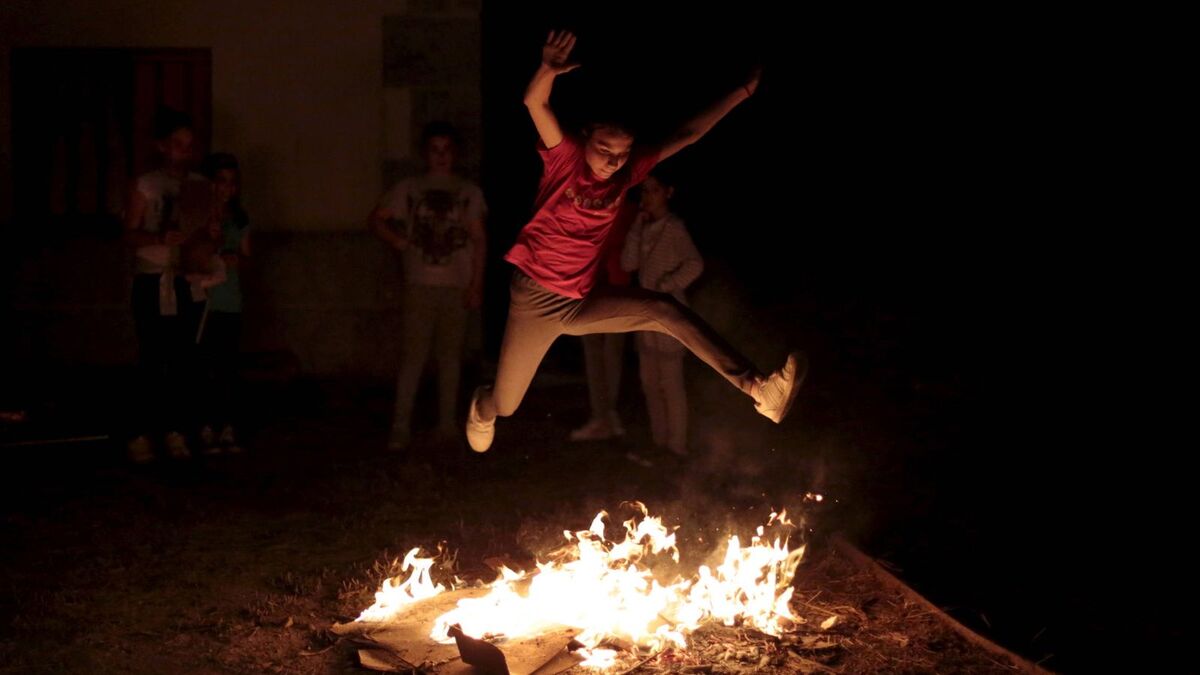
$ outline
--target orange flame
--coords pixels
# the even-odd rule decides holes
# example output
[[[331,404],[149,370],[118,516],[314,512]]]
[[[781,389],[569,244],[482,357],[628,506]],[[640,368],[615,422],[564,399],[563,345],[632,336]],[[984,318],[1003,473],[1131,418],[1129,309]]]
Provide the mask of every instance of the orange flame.
[[[680,561],[674,532],[637,502],[643,517],[624,522],[625,537],[618,543],[605,538],[605,511],[598,514],[588,529],[563,534],[575,546],[565,560],[551,564],[538,563],[535,573],[518,573],[505,568],[484,597],[462,599],[455,608],[437,619],[430,636],[435,641],[450,642],[446,628],[457,623],[469,635],[532,636],[563,625],[581,630],[576,639],[588,648],[586,666],[602,668],[612,665],[616,652],[596,648],[607,641],[632,644],[656,652],[671,646],[686,648],[687,635],[708,621],[749,625],[771,635],[780,635],[789,624],[801,621],[790,612],[791,583],[805,548],[788,549],[786,537],[766,541],[761,525],[746,547],[735,534],[728,539],[722,563],[714,569],[701,565],[694,576],[663,585],[653,575],[647,561],[663,554]],[[418,558],[416,548],[405,557],[403,570],[413,569],[404,581],[386,580],[373,605],[359,616],[357,621],[387,621],[407,605],[447,590],[433,583],[429,571],[434,559]],[[785,512],[771,514],[768,524],[790,525]]]

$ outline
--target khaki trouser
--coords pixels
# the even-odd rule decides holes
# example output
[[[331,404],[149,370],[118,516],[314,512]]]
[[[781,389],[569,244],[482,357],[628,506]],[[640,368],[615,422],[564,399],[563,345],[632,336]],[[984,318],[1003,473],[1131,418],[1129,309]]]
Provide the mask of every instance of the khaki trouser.
[[[438,427],[448,433],[456,428],[454,421],[463,355],[463,349],[468,313],[463,303],[463,288],[408,285],[404,291],[402,311],[403,330],[401,364],[397,380],[393,428],[396,433],[407,435],[411,430],[411,418],[415,397],[423,370],[432,352],[437,365]]]
[[[513,414],[523,398],[542,359],[555,339],[561,335],[579,336],[596,333],[622,333],[636,331],[652,331],[670,335],[748,396],[759,374],[750,362],[730,346],[696,314],[669,295],[628,287],[602,287],[583,299],[569,298],[547,290],[519,270],[514,272],[510,288],[510,305],[494,388],[485,389],[479,404],[479,413],[484,420]]]

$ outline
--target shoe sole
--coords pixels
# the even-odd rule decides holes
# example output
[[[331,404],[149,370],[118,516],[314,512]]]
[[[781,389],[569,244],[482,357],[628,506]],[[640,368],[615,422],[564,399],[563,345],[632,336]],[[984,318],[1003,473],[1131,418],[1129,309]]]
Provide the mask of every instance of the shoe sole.
[[[584,436],[578,436],[573,434],[568,437],[571,442],[587,442],[609,440],[621,437],[623,434],[610,433],[610,434],[590,436],[592,435]]]
[[[494,439],[494,428],[491,434],[482,442],[472,438],[471,434],[469,432],[467,435],[468,444],[472,451],[479,453],[486,453],[490,448]],[[478,432],[482,434],[487,432]]]
[[[808,360],[804,355],[798,352],[793,352],[788,355],[788,359],[785,368],[790,364],[795,368],[794,381],[789,391],[789,394],[775,423],[779,424],[787,417],[806,378],[808,370]]]
[[[472,418],[477,418],[477,401],[482,387],[478,387],[472,396],[468,414],[465,432],[468,444],[472,451],[479,453],[483,453],[488,451],[494,440],[494,419],[490,428],[485,432],[478,432],[482,435],[486,435],[486,443],[482,443],[481,447],[477,447],[476,443],[471,434]]]

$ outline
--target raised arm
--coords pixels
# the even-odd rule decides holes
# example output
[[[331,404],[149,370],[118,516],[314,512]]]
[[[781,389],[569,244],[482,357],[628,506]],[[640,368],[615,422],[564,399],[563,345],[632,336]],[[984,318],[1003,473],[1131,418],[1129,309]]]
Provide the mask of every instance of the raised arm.
[[[758,86],[761,72],[756,67],[744,83],[730,92],[686,123],[662,145],[660,160],[668,158],[701,138],[735,107],[754,94]]]
[[[568,31],[555,32],[551,31],[542,50],[542,61],[526,89],[524,102],[544,145],[548,148],[556,147],[563,140],[563,132],[549,102],[554,80],[557,76],[575,69],[579,64],[569,62],[569,55],[576,42],[576,37]]]

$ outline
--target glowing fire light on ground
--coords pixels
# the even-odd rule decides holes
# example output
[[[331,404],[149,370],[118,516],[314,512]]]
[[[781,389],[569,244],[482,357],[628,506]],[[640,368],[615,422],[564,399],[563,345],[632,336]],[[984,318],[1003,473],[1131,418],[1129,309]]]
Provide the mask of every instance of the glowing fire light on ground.
[[[805,547],[789,549],[786,535],[767,539],[763,525],[744,547],[736,535],[728,537],[722,561],[713,568],[702,564],[691,577],[661,584],[650,567],[667,556],[679,563],[674,529],[664,526],[659,517],[650,516],[642,504],[634,503],[643,516],[623,523],[624,537],[620,542],[605,538],[607,512],[598,513],[588,530],[563,532],[570,546],[551,563],[539,563],[536,570],[520,574],[504,567],[486,596],[461,600],[455,608],[437,618],[429,638],[442,643],[453,642],[446,629],[458,623],[466,634],[478,637],[526,638],[567,625],[580,631],[576,639],[586,647],[587,666],[603,668],[613,665],[617,652],[600,646],[631,645],[654,653],[670,647],[687,648],[687,635],[709,621],[748,626],[778,636],[799,620],[790,612],[791,582]],[[445,586],[433,582],[431,569],[435,559],[418,557],[419,548],[407,553],[402,568],[409,576],[386,580],[372,605],[356,619],[360,622],[382,622],[391,619],[412,603],[447,591]],[[766,526],[791,526],[785,511],[771,514]]]

